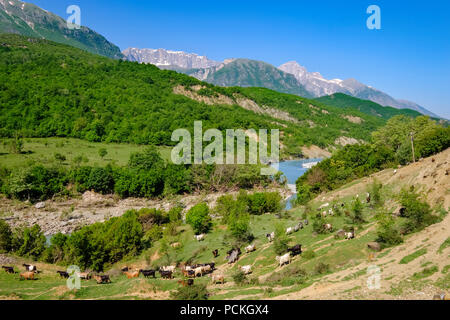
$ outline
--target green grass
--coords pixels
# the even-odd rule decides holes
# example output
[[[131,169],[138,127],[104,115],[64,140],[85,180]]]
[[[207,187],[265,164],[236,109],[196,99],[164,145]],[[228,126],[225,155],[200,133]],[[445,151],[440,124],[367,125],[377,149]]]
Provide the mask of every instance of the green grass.
[[[9,142],[5,139],[0,142],[0,166],[10,168],[27,166],[32,163],[40,163],[48,165],[55,165],[60,163],[54,158],[56,153],[63,155],[68,159],[62,165],[73,164],[75,158],[81,156],[87,160],[87,162],[83,161],[81,165],[98,166],[105,166],[108,164],[115,164],[121,166],[126,165],[131,154],[142,151],[146,146],[130,144],[97,143],[71,138],[28,138],[24,140],[24,148],[22,154],[15,154],[10,152],[9,147],[1,142]],[[159,147],[158,149],[163,159],[170,160],[171,149],[167,147]],[[106,149],[108,153],[104,158],[100,158],[99,151],[102,148]]]
[[[443,250],[449,247],[450,247],[450,237],[446,239],[440,246],[437,252],[440,254],[444,251]]]
[[[399,264],[407,264],[412,261],[421,256],[427,253],[427,249],[420,249],[409,255],[404,257],[400,260]]]
[[[436,266],[431,266],[433,267],[425,268],[422,271],[414,273],[415,274],[411,277],[416,280],[426,278],[439,271],[438,267]]]

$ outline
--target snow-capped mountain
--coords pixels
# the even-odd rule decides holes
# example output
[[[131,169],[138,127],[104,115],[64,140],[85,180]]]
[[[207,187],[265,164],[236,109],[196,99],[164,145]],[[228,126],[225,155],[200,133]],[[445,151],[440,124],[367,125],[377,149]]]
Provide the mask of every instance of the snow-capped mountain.
[[[300,65],[295,61],[291,61],[280,66],[279,69],[287,73],[294,75],[297,80],[310,92],[316,97],[326,96],[336,93],[343,93],[354,97],[375,102],[383,106],[389,106],[401,109],[406,108],[418,111],[421,113],[435,117],[439,117],[416,103],[405,100],[398,100],[383,92],[374,88],[361,83],[355,79],[349,79],[345,80],[337,79],[327,80],[319,72],[308,72],[306,68]]]
[[[292,93],[307,97],[312,97],[316,98],[331,95],[335,93],[343,93],[360,99],[369,100],[384,106],[389,106],[400,109],[408,108],[430,116],[439,117],[415,103],[404,100],[398,100],[381,91],[366,85],[354,79],[327,79],[317,72],[310,72],[304,67],[294,61],[286,63],[277,68],[263,62],[244,59],[230,59],[220,62],[208,59],[207,57],[181,51],[173,51],[162,49],[146,49],[130,48],[123,51],[124,56],[131,61],[153,64],[161,68],[169,69],[184,73],[203,81],[222,86],[259,86],[286,93]]]
[[[122,52],[129,61],[136,61],[140,63],[149,63],[161,67],[167,67],[171,66],[186,69],[197,69],[208,68],[220,65],[222,63],[208,59],[206,56],[202,56],[192,53],[188,53],[180,51],[173,51],[162,49],[148,49],[128,48]]]

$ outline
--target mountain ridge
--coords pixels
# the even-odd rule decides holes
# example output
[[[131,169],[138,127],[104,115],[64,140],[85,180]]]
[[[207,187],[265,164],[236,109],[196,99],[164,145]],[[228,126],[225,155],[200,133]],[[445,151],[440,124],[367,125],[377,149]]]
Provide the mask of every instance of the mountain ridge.
[[[0,0],[0,33],[11,33],[45,39],[69,45],[97,54],[116,59],[120,59],[125,58],[118,47],[110,42],[104,37],[96,32],[86,27],[82,26],[78,29],[69,29],[65,20],[60,17],[33,4],[17,0]]]
[[[356,98],[371,101],[385,107],[392,107],[398,109],[410,109],[435,118],[442,118],[414,102],[394,98],[380,90],[364,84],[353,78],[343,80],[339,79],[326,79],[318,72],[310,72],[296,61],[290,61],[277,68],[266,62],[242,58],[238,59],[228,59],[221,63],[202,56],[207,61],[212,61],[213,65],[206,67],[189,68],[186,64],[168,64],[154,55],[149,57],[131,55],[128,51],[123,51],[124,55],[132,61],[138,61],[142,63],[152,63],[164,69],[168,69],[187,74],[203,81],[222,86],[260,86],[281,92],[295,94],[310,98],[317,98],[331,95],[335,93],[343,93]],[[195,57],[199,55],[191,53],[180,52],[180,54]],[[257,63],[261,70],[265,70],[267,74],[254,70]],[[155,49],[139,49],[146,50],[146,53],[159,51]],[[240,61],[240,67],[236,65],[235,61]],[[283,74],[276,72],[273,68],[280,70]],[[243,75],[236,73],[237,68]],[[275,83],[281,78],[281,83]],[[294,77],[297,83],[290,77]]]

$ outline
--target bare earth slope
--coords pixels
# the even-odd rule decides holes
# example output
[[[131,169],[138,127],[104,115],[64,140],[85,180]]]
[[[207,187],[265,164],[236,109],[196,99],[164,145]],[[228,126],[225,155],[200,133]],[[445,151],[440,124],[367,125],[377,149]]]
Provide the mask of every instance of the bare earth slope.
[[[442,279],[444,273],[448,273],[450,262],[450,247],[439,250],[441,246],[450,236],[450,215],[447,215],[444,220],[406,238],[404,243],[391,249],[386,249],[371,261],[364,262],[354,267],[334,273],[325,277],[320,281],[300,291],[277,297],[276,299],[427,299],[440,292],[447,291],[448,295],[450,285],[448,277],[444,278],[444,290],[435,286],[435,281]],[[396,191],[403,187],[413,185],[418,189],[424,192],[430,205],[435,206],[440,204],[448,211],[450,204],[450,149],[447,150],[435,156],[398,169],[396,175],[392,169],[382,171],[356,183],[321,197],[320,201],[329,201],[349,195],[353,195],[365,189],[372,180],[376,179]],[[381,268],[381,289],[369,290],[367,284],[368,277],[366,270],[370,265],[375,265]],[[418,281],[412,276],[429,266],[437,266],[439,270],[422,281]],[[416,252],[421,249],[426,249],[426,253],[406,264],[399,264],[401,259]],[[346,277],[351,279],[344,281]]]

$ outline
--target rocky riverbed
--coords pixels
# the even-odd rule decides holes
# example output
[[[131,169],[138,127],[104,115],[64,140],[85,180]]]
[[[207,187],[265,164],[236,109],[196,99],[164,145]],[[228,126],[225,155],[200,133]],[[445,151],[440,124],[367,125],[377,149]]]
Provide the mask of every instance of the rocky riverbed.
[[[98,222],[103,222],[111,218],[123,215],[129,209],[153,208],[167,210],[175,206],[180,205],[183,207],[185,212],[193,206],[201,201],[205,202],[212,208],[214,207],[218,198],[225,194],[237,194],[238,191],[230,192],[202,193],[190,195],[184,195],[161,199],[143,199],[133,198],[121,199],[114,195],[102,195],[88,191],[76,198],[62,199],[64,198],[51,200],[35,204],[8,199],[4,197],[0,197],[0,218],[6,221],[13,229],[22,226],[32,226],[37,223],[41,228],[45,235],[51,235],[61,232],[65,234],[69,234],[78,228]],[[275,187],[268,189],[256,189],[248,193],[263,191],[278,191],[282,195],[283,199],[287,199],[294,193],[286,187]]]

